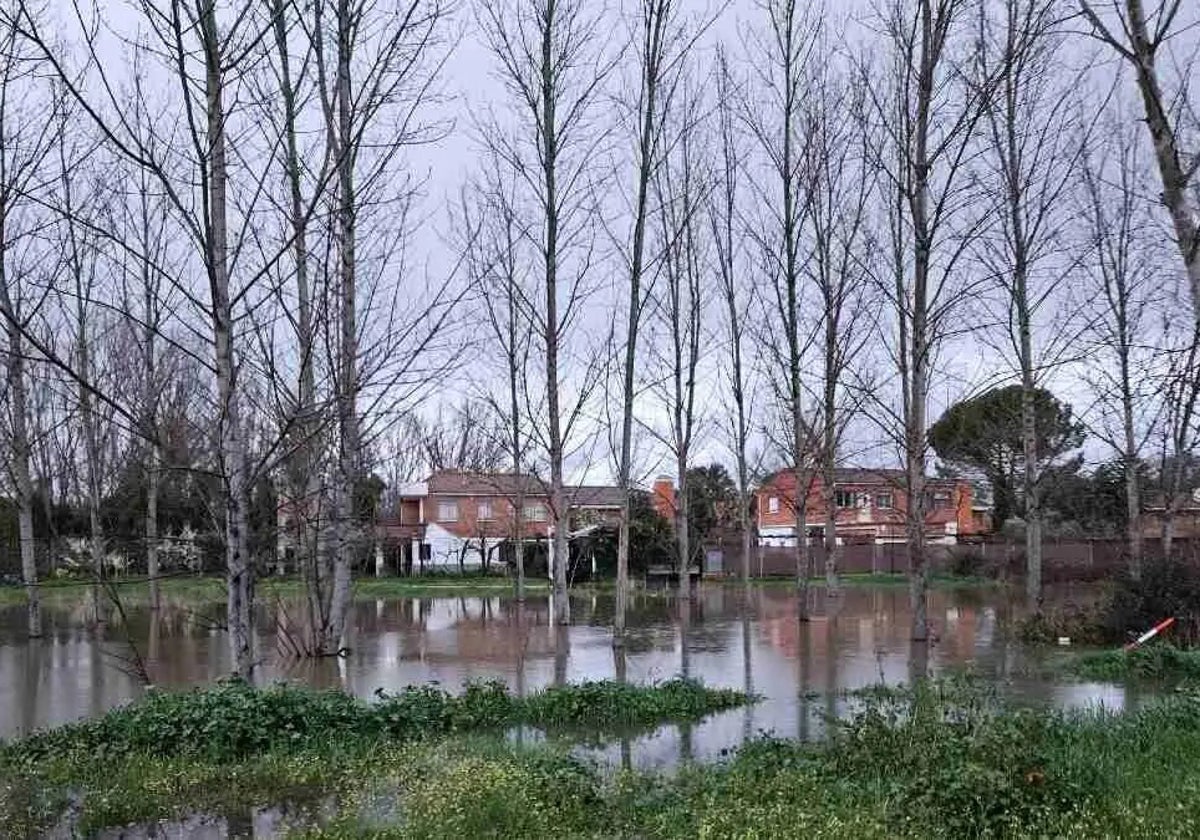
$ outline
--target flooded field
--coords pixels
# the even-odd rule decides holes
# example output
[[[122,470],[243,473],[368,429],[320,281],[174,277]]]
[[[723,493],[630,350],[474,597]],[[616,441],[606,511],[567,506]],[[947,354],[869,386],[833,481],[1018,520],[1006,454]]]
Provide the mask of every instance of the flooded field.
[[[468,680],[501,680],[519,694],[550,684],[611,677],[646,683],[680,674],[758,694],[763,701],[745,709],[717,715],[693,727],[670,727],[610,750],[609,758],[644,767],[668,767],[681,759],[713,757],[762,732],[805,739],[819,738],[825,717],[845,709],[845,692],[880,682],[903,683],[926,661],[932,674],[970,668],[1022,703],[1055,706],[1102,704],[1115,709],[1138,703],[1139,695],[1124,686],[1082,683],[1050,675],[1036,655],[1011,640],[1006,630],[1014,614],[1013,597],[1001,589],[943,589],[929,596],[938,639],[924,650],[909,643],[908,591],[902,586],[851,587],[834,599],[814,589],[812,622],[798,622],[795,595],[787,588],[755,588],[748,594],[736,586],[708,585],[686,604],[667,594],[641,594],[632,599],[629,640],[623,655],[611,646],[612,595],[600,593],[573,598],[573,625],[553,627],[548,597],[530,597],[523,605],[508,597],[438,597],[356,601],[347,657],[316,662],[287,662],[277,652],[273,633],[265,630],[258,639],[260,681],[290,680],[342,689],[363,697],[433,680],[452,690]],[[177,687],[214,681],[231,670],[218,607],[204,609],[174,602],[158,614],[130,609],[126,623],[111,615],[99,626],[88,620],[85,596],[78,605],[47,610],[45,639],[24,639],[24,609],[10,606],[0,613],[0,737],[7,738],[102,712],[141,695],[138,660],[155,685]],[[258,626],[272,629],[280,604],[262,609]]]

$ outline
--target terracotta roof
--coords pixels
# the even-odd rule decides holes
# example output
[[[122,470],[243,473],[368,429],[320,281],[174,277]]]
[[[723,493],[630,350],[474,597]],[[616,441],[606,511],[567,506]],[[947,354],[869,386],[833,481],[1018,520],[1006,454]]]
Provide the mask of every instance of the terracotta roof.
[[[835,484],[875,485],[903,486],[906,481],[906,470],[890,468],[836,468],[835,473]],[[759,486],[770,484],[784,474],[790,479],[794,473],[789,467],[770,474],[763,479]],[[941,478],[926,476],[926,484],[936,486],[945,486],[959,483],[963,479]],[[816,477],[821,478],[818,470]]]
[[[506,473],[484,473],[450,470],[434,472],[427,481],[429,495],[488,496],[512,498],[519,494],[527,496],[544,496],[548,494],[548,485],[542,480],[530,474]],[[620,507],[622,499],[620,489],[612,486],[596,485],[566,486],[566,491],[573,507],[604,508]]]
[[[429,495],[452,495],[513,497],[521,493],[525,495],[537,495],[546,493],[546,485],[534,475],[498,472],[494,473],[486,473],[452,470],[444,470],[433,473],[427,481]]]
[[[568,493],[571,497],[571,503],[573,507],[594,508],[621,508],[623,500],[623,495],[619,487],[598,485],[581,485],[567,488]]]

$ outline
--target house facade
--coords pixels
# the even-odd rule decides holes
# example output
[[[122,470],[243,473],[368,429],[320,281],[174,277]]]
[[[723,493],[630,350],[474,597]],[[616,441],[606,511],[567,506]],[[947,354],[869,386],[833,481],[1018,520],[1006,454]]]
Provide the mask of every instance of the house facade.
[[[425,568],[482,567],[501,560],[501,551],[519,535],[526,541],[545,541],[551,536],[553,513],[547,485],[533,475],[509,473],[483,473],[447,470],[435,472],[425,481],[399,487],[397,508],[381,527],[386,539],[401,546],[402,562]],[[579,485],[566,488],[574,528],[583,528],[598,522],[615,521],[622,509],[619,488],[593,485]]]
[[[905,540],[906,519],[909,503],[903,470],[873,469],[838,469],[835,474],[834,501],[837,540],[842,543],[899,543]],[[795,470],[783,470],[766,477],[756,492],[757,526],[760,546],[795,546],[798,499],[806,499],[804,530],[810,540],[823,540],[826,516],[823,481],[819,475],[812,475],[803,497],[798,493]],[[976,505],[973,486],[966,480],[929,478],[926,483],[925,531],[927,540],[933,543],[953,544],[962,536],[984,533],[990,528],[988,510]]]

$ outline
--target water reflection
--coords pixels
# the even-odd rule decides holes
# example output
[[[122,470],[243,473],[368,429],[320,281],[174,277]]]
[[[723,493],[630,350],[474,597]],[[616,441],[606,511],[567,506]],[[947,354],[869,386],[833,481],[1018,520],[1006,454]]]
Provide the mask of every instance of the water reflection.
[[[940,638],[926,647],[909,643],[909,595],[903,587],[849,588],[833,599],[813,589],[809,621],[802,622],[794,593],[786,589],[710,585],[682,601],[665,594],[641,594],[630,597],[625,646],[611,645],[612,595],[596,594],[574,599],[571,626],[554,626],[549,598],[459,597],[364,600],[355,603],[347,658],[296,662],[268,654],[259,673],[262,681],[286,679],[324,687],[338,687],[363,697],[433,680],[454,689],[467,680],[501,680],[520,695],[551,684],[609,677],[642,684],[684,673],[714,685],[742,688],[763,697],[761,704],[616,744],[611,759],[629,766],[669,766],[684,758],[706,759],[766,730],[785,737],[819,738],[826,718],[846,711],[845,691],[883,681],[904,682],[915,676],[968,665],[1028,703],[1074,706],[1098,701],[1116,708],[1139,699],[1118,687],[1046,682],[1025,675],[1024,665],[1037,661],[1009,640],[1004,628],[1013,615],[1002,591],[933,591],[928,604]],[[231,671],[224,635],[204,614],[166,600],[160,612],[129,610],[126,622],[111,613],[104,623],[88,629],[81,608],[45,609],[45,637],[31,641],[25,637],[23,607],[0,609],[0,736],[7,737],[101,712],[142,694],[140,678],[126,666],[130,641],[137,646],[153,684],[175,687],[210,681]],[[258,651],[275,651],[271,604],[260,610]]]

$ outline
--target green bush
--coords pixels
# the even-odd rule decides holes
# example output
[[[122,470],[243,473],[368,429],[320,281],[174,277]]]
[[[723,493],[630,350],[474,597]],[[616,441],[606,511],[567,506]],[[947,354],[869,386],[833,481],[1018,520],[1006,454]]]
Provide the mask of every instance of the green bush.
[[[1131,651],[1117,650],[1085,653],[1072,663],[1072,670],[1082,678],[1100,681],[1118,681],[1130,678],[1156,680],[1200,679],[1200,651],[1181,649],[1169,643],[1144,645]]]
[[[1169,631],[1169,638],[1182,646],[1194,646],[1200,643],[1200,565],[1177,557],[1149,559],[1143,564],[1141,575],[1135,579],[1126,572],[1115,582],[1106,612],[1105,628],[1111,643],[1122,643],[1131,635],[1141,633],[1167,617],[1174,617],[1176,621]]]
[[[377,703],[367,703],[339,691],[321,691],[285,684],[260,689],[234,679],[205,688],[184,692],[150,691],[142,700],[93,719],[38,733],[3,749],[0,759],[28,763],[65,754],[101,755],[192,756],[215,760],[235,760],[279,749],[306,749],[334,742],[413,739],[456,732],[498,730],[513,725],[601,727],[616,725],[648,725],[670,720],[694,719],[748,702],[743,692],[709,689],[695,681],[673,680],[654,686],[639,686],[602,681],[549,688],[521,699],[510,694],[502,682],[468,683],[460,696],[433,686],[413,686],[394,694],[379,694]]]

